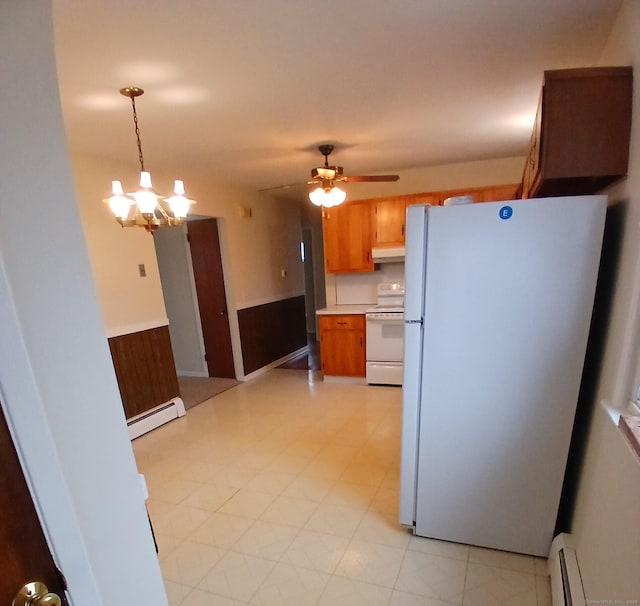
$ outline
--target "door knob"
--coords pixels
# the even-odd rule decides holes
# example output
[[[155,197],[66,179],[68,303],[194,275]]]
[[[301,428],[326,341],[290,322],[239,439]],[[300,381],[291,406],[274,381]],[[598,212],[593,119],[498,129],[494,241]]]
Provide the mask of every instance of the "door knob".
[[[43,582],[32,581],[23,586],[13,600],[12,606],[61,606],[62,603],[60,598],[57,594],[49,592],[47,587]]]

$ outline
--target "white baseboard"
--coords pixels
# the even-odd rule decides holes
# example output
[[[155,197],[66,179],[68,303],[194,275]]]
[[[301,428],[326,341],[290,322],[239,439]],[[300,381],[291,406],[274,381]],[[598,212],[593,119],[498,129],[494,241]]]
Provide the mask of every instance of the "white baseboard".
[[[185,415],[186,413],[184,403],[180,397],[176,397],[169,401],[133,417],[127,420],[128,431],[131,440],[136,438],[168,422]]]
[[[190,377],[205,378],[209,378],[208,372],[204,371],[188,371],[176,370],[177,377]]]
[[[238,380],[244,381],[248,381],[253,379],[280,365],[305,353],[308,352],[308,345],[301,348],[249,374],[245,375]]]

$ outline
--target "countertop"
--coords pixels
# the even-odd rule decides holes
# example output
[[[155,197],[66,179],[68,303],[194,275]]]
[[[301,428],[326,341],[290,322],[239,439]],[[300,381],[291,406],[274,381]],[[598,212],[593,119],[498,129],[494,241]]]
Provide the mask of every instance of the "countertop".
[[[317,310],[316,315],[339,315],[360,314],[364,314],[367,309],[373,307],[375,303],[365,304],[331,305]]]

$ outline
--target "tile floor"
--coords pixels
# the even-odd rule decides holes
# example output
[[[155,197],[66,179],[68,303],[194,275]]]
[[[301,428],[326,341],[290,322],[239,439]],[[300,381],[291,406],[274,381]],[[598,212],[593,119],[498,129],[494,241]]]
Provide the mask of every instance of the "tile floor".
[[[135,440],[133,446],[140,471],[145,474],[150,494],[148,505],[159,546],[161,567],[171,606],[295,605],[396,606],[551,606],[546,560],[415,537],[397,524],[401,411],[401,392],[399,388],[323,383],[314,372],[275,369],[255,380],[241,384],[190,410],[186,416]]]

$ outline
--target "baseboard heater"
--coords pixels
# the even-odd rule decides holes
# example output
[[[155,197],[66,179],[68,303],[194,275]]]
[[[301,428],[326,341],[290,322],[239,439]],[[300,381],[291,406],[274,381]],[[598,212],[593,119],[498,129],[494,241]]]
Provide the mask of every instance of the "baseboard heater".
[[[170,421],[183,416],[186,414],[184,403],[180,397],[176,397],[171,400],[131,418],[127,420],[127,424],[130,438],[132,440]]]
[[[571,535],[563,533],[555,537],[552,543],[548,561],[551,584],[552,602],[553,606],[585,606],[586,604],[576,553],[573,547]]]

